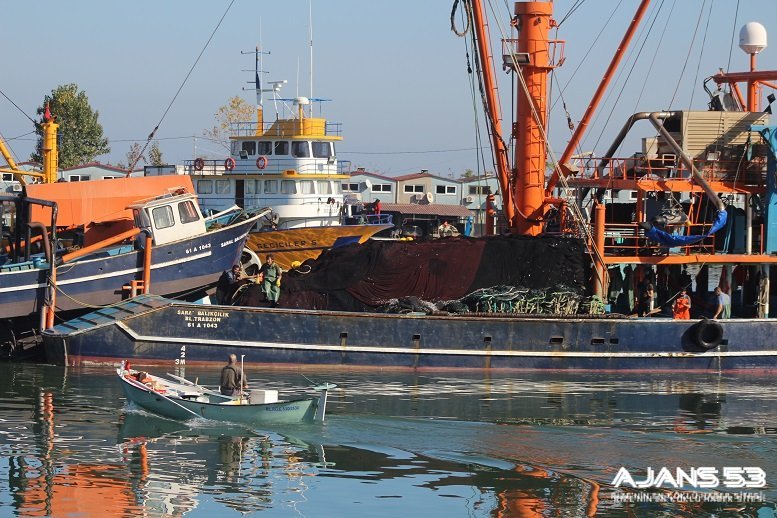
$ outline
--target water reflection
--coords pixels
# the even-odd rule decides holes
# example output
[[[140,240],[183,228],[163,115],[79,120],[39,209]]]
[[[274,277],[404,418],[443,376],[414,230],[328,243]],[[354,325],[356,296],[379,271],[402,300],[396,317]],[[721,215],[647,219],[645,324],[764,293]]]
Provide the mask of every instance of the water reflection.
[[[767,502],[744,506],[742,513],[768,512],[774,508],[777,449],[773,440],[777,410],[768,378],[531,375],[321,372],[308,375],[340,385],[331,395],[330,419],[324,426],[308,425],[262,431],[203,422],[178,423],[137,410],[125,402],[111,372],[97,369],[69,370],[32,364],[0,364],[0,514],[27,516],[84,514],[209,515],[275,514],[280,515],[394,516],[404,513],[461,516],[620,516],[626,513],[683,516],[720,512],[722,505],[668,503],[653,505],[615,503],[610,481],[620,465],[638,471],[650,466],[754,465],[766,470],[769,485],[764,492]],[[265,379],[283,392],[298,384],[290,372],[248,372],[251,380]],[[214,384],[216,373],[189,369],[188,377]]]

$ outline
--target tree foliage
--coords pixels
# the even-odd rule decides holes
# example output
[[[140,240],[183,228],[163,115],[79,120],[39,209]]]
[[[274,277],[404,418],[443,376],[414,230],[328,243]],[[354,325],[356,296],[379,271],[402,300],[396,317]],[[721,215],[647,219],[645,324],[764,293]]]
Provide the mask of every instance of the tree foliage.
[[[151,166],[160,166],[165,165],[161,150],[157,141],[153,141],[148,152],[148,160]]]
[[[147,163],[146,157],[142,154],[143,148],[140,143],[136,142],[131,145],[130,149],[126,155],[128,165],[125,168],[133,167],[133,164],[137,165],[139,162]]]
[[[243,122],[252,122],[256,120],[256,108],[238,95],[229,99],[226,105],[220,107],[217,111],[214,116],[216,123],[212,128],[203,131],[203,136],[210,139],[229,150],[229,128],[232,123]]]
[[[37,114],[43,116],[47,104],[58,125],[58,158],[60,168],[66,168],[79,165],[93,161],[96,157],[110,152],[109,141],[103,134],[103,129],[98,120],[99,112],[92,110],[85,92],[80,90],[77,84],[58,85],[50,94],[45,96],[42,105],[37,110]],[[31,155],[31,160],[42,162],[42,128],[36,124],[36,131],[38,138],[36,149]]]

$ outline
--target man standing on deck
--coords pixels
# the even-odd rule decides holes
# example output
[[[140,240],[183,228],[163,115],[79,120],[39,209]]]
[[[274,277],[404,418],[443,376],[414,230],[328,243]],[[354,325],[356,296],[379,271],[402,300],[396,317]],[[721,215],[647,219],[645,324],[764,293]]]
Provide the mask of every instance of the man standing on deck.
[[[722,291],[720,287],[716,287],[714,291],[716,297],[717,303],[716,310],[712,318],[715,319],[721,318],[722,319],[729,319],[731,316],[730,303],[730,299],[729,295]]]
[[[235,291],[237,282],[241,279],[241,267],[238,263],[232,266],[231,270],[224,271],[218,281],[216,293],[217,303],[222,305],[231,304],[231,298]]]
[[[246,388],[247,384],[241,368],[237,367],[237,358],[235,354],[230,354],[228,357],[228,364],[223,368],[221,373],[220,388],[221,394],[229,396],[239,395],[241,387]]]
[[[681,288],[680,293],[677,297],[674,304],[673,309],[673,313],[674,319],[679,319],[690,320],[691,298],[687,295],[686,288]]]
[[[262,288],[268,300],[271,304],[271,307],[277,307],[280,294],[280,289],[282,273],[281,267],[275,262],[272,254],[267,254],[265,262],[260,269],[259,273],[264,274],[264,279]]]

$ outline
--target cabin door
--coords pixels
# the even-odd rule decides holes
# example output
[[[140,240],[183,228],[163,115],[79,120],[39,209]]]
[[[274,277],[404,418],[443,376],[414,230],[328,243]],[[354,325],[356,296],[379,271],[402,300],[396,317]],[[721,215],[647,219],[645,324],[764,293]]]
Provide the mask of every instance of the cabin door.
[[[244,180],[238,178],[235,182],[235,204],[242,208],[246,207],[245,206],[245,190]]]

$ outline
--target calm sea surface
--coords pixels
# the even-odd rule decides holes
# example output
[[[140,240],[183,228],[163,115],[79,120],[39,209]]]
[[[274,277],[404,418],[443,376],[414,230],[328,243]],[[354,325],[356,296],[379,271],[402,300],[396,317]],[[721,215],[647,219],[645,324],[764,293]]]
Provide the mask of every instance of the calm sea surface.
[[[289,396],[313,382],[328,381],[338,385],[331,395],[326,424],[259,430],[200,421],[182,423],[156,417],[127,404],[114,372],[107,368],[70,369],[26,363],[0,363],[0,516],[247,516],[468,516],[774,516],[777,503],[777,401],[773,376],[568,374],[311,371],[248,371],[252,386],[263,382]],[[718,488],[695,488],[686,481],[681,491],[666,485],[660,490],[615,488],[612,480],[623,466],[638,483],[646,480],[647,468],[692,471],[703,466],[717,469]],[[732,488],[738,477],[722,480],[725,468],[754,468],[738,480],[754,481],[762,471],[766,484],[759,488]],[[216,384],[218,369],[171,370],[206,384]]]

